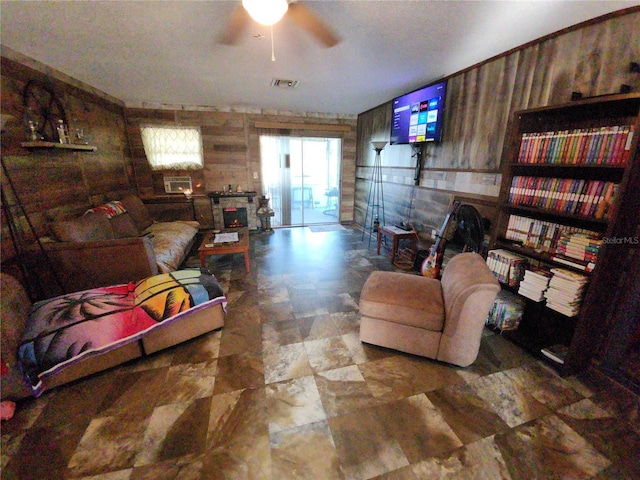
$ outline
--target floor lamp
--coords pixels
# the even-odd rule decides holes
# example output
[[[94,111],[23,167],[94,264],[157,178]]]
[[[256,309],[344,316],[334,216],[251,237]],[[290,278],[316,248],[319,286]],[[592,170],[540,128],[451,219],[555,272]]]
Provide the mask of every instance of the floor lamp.
[[[384,200],[381,165],[381,152],[388,143],[385,141],[376,141],[371,143],[376,153],[368,196],[365,217],[363,225],[364,227],[362,237],[363,241],[365,231],[370,231],[369,242],[369,246],[371,241],[371,233],[377,233],[379,226],[385,224]],[[368,227],[368,221],[371,225]]]

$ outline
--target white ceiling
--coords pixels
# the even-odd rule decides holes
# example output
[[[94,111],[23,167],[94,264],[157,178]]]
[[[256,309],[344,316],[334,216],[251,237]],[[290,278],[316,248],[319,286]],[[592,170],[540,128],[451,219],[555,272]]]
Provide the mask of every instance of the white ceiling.
[[[1,44],[41,62],[123,101],[129,106],[139,106],[145,103],[197,106],[232,107],[355,115],[388,101],[392,98],[542,36],[607,13],[640,4],[636,1],[551,0],[547,1],[340,1],[300,0],[342,38],[342,42],[328,50],[286,18],[274,27],[276,61],[272,63],[269,29],[254,23],[236,46],[221,45],[217,40],[239,1],[13,1],[1,0]],[[273,78],[299,80],[296,89],[275,88],[270,85]],[[266,37],[260,40],[252,36],[259,33]]]

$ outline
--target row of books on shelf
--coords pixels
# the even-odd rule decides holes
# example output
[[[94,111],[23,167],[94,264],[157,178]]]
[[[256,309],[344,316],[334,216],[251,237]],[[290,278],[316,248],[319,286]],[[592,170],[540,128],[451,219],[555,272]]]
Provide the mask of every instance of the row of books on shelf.
[[[617,183],[601,180],[593,180],[547,177],[513,176],[509,192],[508,202],[513,205],[519,205],[538,208],[555,212],[599,219],[606,219],[610,214],[614,204],[618,187]]]
[[[570,164],[626,165],[630,156],[634,130],[633,125],[612,126],[541,132],[526,132],[522,134],[518,159],[518,163]]]
[[[595,267],[598,255],[603,242],[600,233],[582,228],[567,226],[553,222],[545,221],[517,215],[510,215],[505,235],[505,239],[518,243],[524,247],[539,252],[549,254],[551,260],[588,272],[592,271]]]

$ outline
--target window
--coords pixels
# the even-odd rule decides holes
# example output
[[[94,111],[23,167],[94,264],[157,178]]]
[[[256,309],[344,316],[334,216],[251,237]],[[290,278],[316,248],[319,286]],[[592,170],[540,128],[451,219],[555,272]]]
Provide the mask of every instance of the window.
[[[141,131],[144,149],[152,170],[174,169],[181,170],[203,169],[203,152],[200,127],[176,127],[142,126]]]

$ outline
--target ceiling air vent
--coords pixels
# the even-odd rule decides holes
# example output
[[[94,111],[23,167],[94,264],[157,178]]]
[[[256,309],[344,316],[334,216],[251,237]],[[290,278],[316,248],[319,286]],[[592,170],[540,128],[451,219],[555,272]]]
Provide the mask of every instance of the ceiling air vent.
[[[294,88],[298,85],[299,81],[295,80],[278,79],[274,78],[271,83],[272,86],[286,89],[289,88]]]

